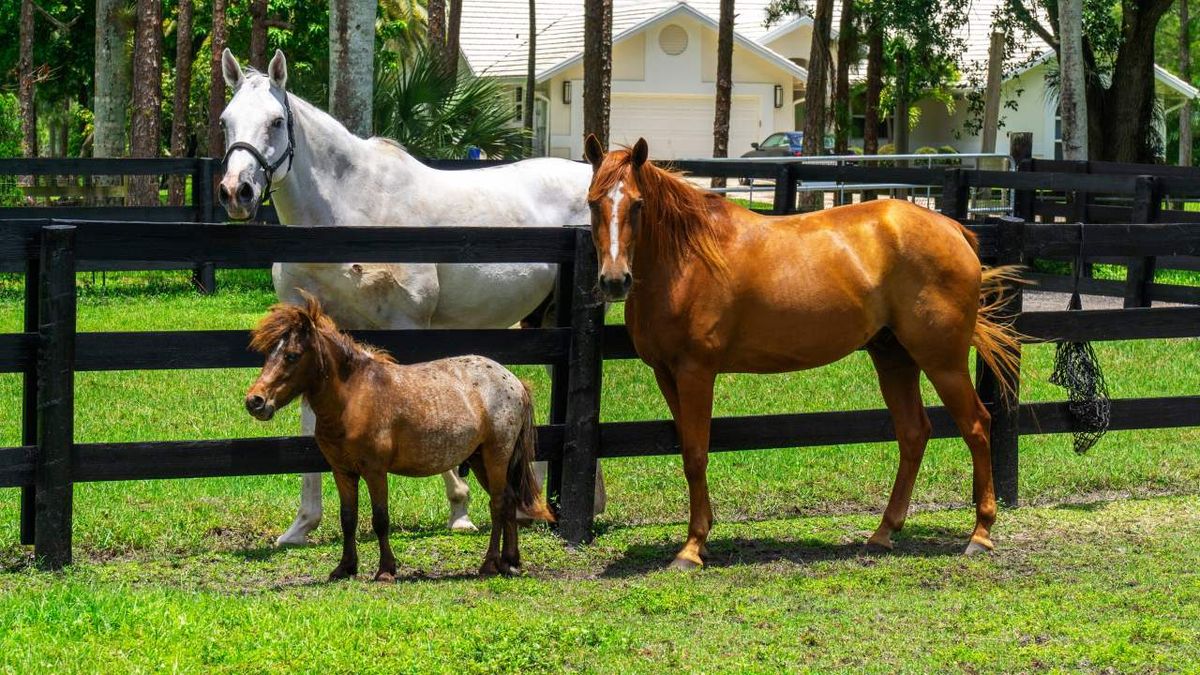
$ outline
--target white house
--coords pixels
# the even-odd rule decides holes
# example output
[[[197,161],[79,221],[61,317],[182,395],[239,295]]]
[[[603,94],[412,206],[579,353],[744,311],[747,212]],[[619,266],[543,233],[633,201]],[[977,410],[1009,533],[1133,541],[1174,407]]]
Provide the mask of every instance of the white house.
[[[714,108],[719,0],[613,0],[613,43],[610,142],[627,145],[643,135],[649,142],[654,158],[711,157]],[[737,157],[770,133],[795,129],[803,103],[813,23],[808,17],[789,19],[768,29],[764,24],[768,0],[737,0],[736,10],[729,154]],[[535,109],[535,151],[539,154],[575,158],[582,157],[583,101],[583,2],[579,0],[538,0]],[[517,102],[526,77],[528,34],[528,0],[465,0],[460,40],[465,63],[474,74],[499,78],[510,84]],[[1057,98],[1046,87],[1045,74],[1054,52],[1032,35],[1016,58],[1028,65],[1004,76],[998,150],[1004,150],[1004,136],[1013,131],[1033,132],[1035,157],[1053,158],[1058,145]],[[982,144],[978,133],[967,133],[966,86],[958,88],[951,106],[932,100],[919,100],[920,121],[910,134],[910,148],[951,145],[960,152],[977,152]],[[960,70],[986,64],[993,14],[1003,0],[972,0],[964,36],[968,47],[960,58]],[[1200,91],[1156,65],[1157,89],[1171,111]],[[860,78],[861,68],[852,67],[852,78]]]

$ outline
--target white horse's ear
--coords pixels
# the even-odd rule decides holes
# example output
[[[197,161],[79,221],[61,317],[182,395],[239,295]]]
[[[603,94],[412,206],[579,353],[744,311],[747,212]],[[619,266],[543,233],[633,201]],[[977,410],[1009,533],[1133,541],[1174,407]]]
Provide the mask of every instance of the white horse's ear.
[[[268,75],[271,84],[282,90],[286,90],[287,72],[287,66],[286,59],[282,51],[277,49],[268,66]]]
[[[639,138],[632,149],[632,161],[634,170],[638,170],[648,160],[648,145],[644,138]]]
[[[598,139],[594,134],[589,134],[585,140],[584,155],[585,159],[591,164],[594,170],[598,169],[602,163],[605,155],[604,149]]]
[[[228,48],[223,51],[221,60],[222,68],[222,73],[226,84],[230,89],[235,90],[240,86],[244,79],[244,75],[241,66]]]

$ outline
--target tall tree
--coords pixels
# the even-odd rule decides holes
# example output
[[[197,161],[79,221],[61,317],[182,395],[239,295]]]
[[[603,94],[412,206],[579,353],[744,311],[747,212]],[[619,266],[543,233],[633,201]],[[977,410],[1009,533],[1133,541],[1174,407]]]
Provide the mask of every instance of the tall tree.
[[[373,90],[374,44],[376,12],[378,3],[374,0],[330,0],[329,83],[329,109],[332,115],[344,124],[351,132],[363,137],[371,135]]]
[[[220,125],[220,116],[225,106],[225,89],[221,63],[222,53],[227,46],[228,36],[227,11],[227,0],[212,0],[212,31],[209,38],[211,54],[210,67],[210,86],[208,106],[208,157],[222,157],[225,150],[225,141],[223,131]]]
[[[852,116],[849,75],[850,63],[856,59],[857,45],[855,4],[853,0],[842,0],[838,36],[836,72],[833,101],[834,119],[834,154],[846,154],[849,150],[850,125]]]
[[[249,4],[249,10],[251,21],[250,44],[250,65],[260,72],[265,72],[267,64],[266,58],[267,50],[267,24],[268,0],[251,0]]]
[[[1085,66],[1083,56],[1083,29],[1082,10],[1083,0],[1058,0],[1061,45],[1059,52],[1059,98],[1063,159],[1082,161],[1088,159],[1087,134],[1087,106],[1085,84]]]
[[[734,0],[721,0],[719,15],[717,60],[713,146],[713,157],[728,157],[728,148],[731,106],[734,9]],[[711,180],[712,187],[725,187],[726,182],[724,177],[716,177]]]
[[[126,113],[130,100],[130,57],[127,44],[129,20],[127,0],[96,0],[95,42],[94,49],[94,122],[93,155],[97,157],[120,157],[126,154]]]
[[[446,36],[446,42],[444,50],[445,56],[445,67],[449,78],[453,79],[457,77],[460,48],[460,34],[462,14],[462,6],[463,0],[449,0],[449,7],[448,26]]]
[[[191,90],[192,66],[193,57],[192,44],[193,0],[179,0],[176,27],[175,84],[173,97],[170,153],[172,157],[183,157],[186,153],[189,126],[188,121],[188,113]],[[172,176],[169,180],[169,204],[177,206],[183,205],[185,200],[184,176]]]
[[[37,140],[37,123],[35,97],[35,76],[33,63],[34,15],[34,4],[32,0],[21,0],[19,28],[18,94],[21,123],[21,148],[24,157],[36,157],[38,153]]]
[[[594,134],[604,148],[608,148],[609,126],[612,44],[611,23],[612,7],[611,0],[585,0],[584,37],[584,135]]]
[[[445,47],[446,14],[445,0],[428,0],[427,5],[428,27],[428,45],[432,54],[440,56],[444,53]]]
[[[526,131],[527,137],[526,144],[527,156],[532,156],[534,148],[534,105],[535,101],[534,90],[536,83],[536,37],[537,33],[536,10],[536,0],[529,0],[528,4],[529,22],[529,31],[527,57],[527,68],[524,92],[523,110],[524,114],[523,125]]]
[[[830,46],[833,0],[817,0],[813,18],[812,35],[805,96],[806,114],[803,145],[804,155],[821,155],[827,123],[826,106],[831,60]]]
[[[1188,0],[1179,0],[1179,64],[1180,76],[1191,85],[1190,47],[1191,47]],[[1192,166],[1193,131],[1192,112],[1192,99],[1185,99],[1180,114],[1179,165],[1188,167]]]
[[[148,158],[159,156],[161,137],[160,115],[162,100],[162,0],[138,0],[135,39],[130,154],[134,157]],[[152,205],[158,203],[158,178],[154,176],[138,176],[132,182],[132,194],[135,204]]]
[[[883,85],[883,61],[884,39],[883,20],[880,12],[875,8],[873,3],[867,26],[867,52],[866,83],[864,101],[864,142],[863,151],[865,155],[878,154],[880,122],[880,102]]]

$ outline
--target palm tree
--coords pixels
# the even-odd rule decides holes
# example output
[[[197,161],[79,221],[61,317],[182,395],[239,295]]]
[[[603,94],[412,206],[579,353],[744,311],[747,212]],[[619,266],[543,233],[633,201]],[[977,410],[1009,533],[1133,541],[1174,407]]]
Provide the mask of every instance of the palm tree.
[[[529,157],[533,154],[534,124],[534,105],[535,101],[534,90],[536,83],[536,35],[537,31],[536,16],[536,0],[529,0],[529,32],[527,58],[527,69],[523,104],[524,108],[524,114],[523,125],[528,135],[526,153]]]
[[[720,0],[717,60],[713,157],[728,157],[728,146],[731,102],[734,7],[734,0]],[[711,187],[724,187],[726,182],[722,176],[711,179]]]
[[[513,159],[524,156],[526,134],[524,129],[512,125],[514,113],[510,92],[498,81],[464,74],[452,81],[445,77],[441,55],[428,48],[421,48],[411,57],[400,62],[396,59],[380,60],[375,72],[374,127],[378,134],[395,139],[417,157],[440,158],[464,158],[471,147],[477,147],[490,157]]]
[[[375,24],[378,4],[375,0],[330,0],[329,26],[330,52],[329,77],[329,112],[353,133],[364,137],[371,134],[373,86]]]
[[[174,96],[173,100],[170,151],[173,157],[182,157],[186,151],[188,131],[188,105],[190,98],[192,71],[192,34],[193,0],[179,0],[176,27],[176,52],[175,65],[176,71]],[[184,181],[182,176],[172,176],[169,180],[169,204],[177,206],[183,205],[185,197]]]
[[[612,0],[585,0],[584,43],[584,135],[594,134],[603,147],[608,147],[610,106],[612,33],[611,25],[612,15]]]

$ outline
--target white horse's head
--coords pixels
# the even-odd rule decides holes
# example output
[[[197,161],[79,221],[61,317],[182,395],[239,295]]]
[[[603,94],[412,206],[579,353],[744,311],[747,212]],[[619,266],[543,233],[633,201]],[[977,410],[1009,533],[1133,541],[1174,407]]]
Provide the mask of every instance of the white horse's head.
[[[226,140],[223,177],[218,188],[218,200],[232,219],[246,219],[252,217],[272,184],[281,180],[289,173],[295,145],[292,113],[286,95],[287,65],[283,53],[277,50],[270,62],[265,76],[252,70],[248,73],[244,72],[235,57],[227,48],[222,55],[222,70],[225,82],[235,94],[219,118]]]

